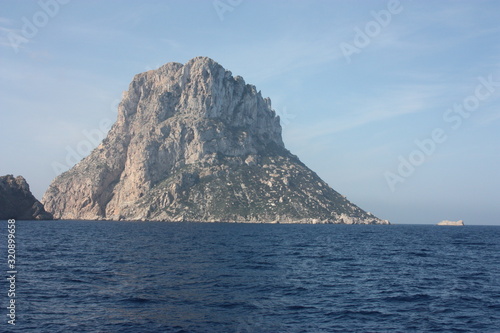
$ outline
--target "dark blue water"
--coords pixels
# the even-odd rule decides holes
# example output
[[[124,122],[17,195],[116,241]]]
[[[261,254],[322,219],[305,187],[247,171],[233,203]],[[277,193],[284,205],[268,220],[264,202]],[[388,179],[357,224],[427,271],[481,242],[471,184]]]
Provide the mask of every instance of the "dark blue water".
[[[500,332],[500,227],[381,226],[153,223],[61,221],[46,222],[17,221],[17,324],[15,329],[6,323],[7,283],[2,283],[0,331],[39,332],[356,332]],[[2,267],[6,273],[6,221],[1,221]]]

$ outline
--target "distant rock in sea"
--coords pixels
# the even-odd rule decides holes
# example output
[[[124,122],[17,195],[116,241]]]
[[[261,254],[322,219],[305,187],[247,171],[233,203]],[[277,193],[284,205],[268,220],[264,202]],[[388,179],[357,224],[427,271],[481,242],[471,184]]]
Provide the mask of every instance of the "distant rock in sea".
[[[46,212],[42,204],[33,196],[25,179],[21,176],[15,177],[12,175],[0,176],[0,220],[14,219],[23,220],[52,220],[52,215]]]
[[[440,222],[436,225],[445,226],[464,226],[463,220],[456,221],[452,221],[444,220]]]
[[[246,83],[242,77],[236,76],[211,59],[199,56],[184,64],[170,62],[157,69],[135,75],[118,108],[118,119],[102,143],[89,155],[71,169],[56,178],[45,193],[42,201],[56,219],[186,221],[213,222],[326,223],[369,224],[389,224],[388,220],[382,220],[356,206],[331,188],[284,147],[279,118],[271,107],[270,98],[263,98],[255,86]]]

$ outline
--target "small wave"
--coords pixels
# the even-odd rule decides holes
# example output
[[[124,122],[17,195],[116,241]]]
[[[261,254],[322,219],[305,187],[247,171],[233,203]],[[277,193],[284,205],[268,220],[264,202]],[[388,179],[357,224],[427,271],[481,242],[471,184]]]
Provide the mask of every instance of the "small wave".
[[[409,252],[408,254],[412,256],[423,257],[429,257],[430,255],[430,254],[423,252]]]
[[[289,310],[296,311],[301,310],[312,309],[316,309],[315,307],[309,306],[293,305],[289,306],[287,306],[286,309]]]
[[[244,305],[243,303],[235,302],[227,302],[223,303],[217,304],[217,306],[222,308],[231,309],[243,306]]]
[[[120,300],[121,302],[138,303],[144,303],[151,302],[151,300],[149,299],[138,297],[130,297],[132,298],[127,298]]]
[[[66,278],[65,277],[64,282],[77,283],[86,283],[88,282],[80,279],[74,278]]]
[[[391,316],[389,315],[376,310],[361,310],[357,311],[353,310],[342,310],[340,311],[333,311],[326,314],[326,316],[337,319],[337,320],[342,319],[351,319],[359,317],[374,317]]]
[[[455,245],[468,246],[472,245],[473,246],[486,246],[493,245],[495,244],[480,242],[452,242],[451,244]]]
[[[347,262],[354,261],[357,259],[350,257],[339,257],[335,258],[329,258],[324,261],[328,262]]]
[[[429,295],[425,294],[414,294],[416,295],[411,295],[391,296],[387,297],[383,299],[384,301],[391,302],[415,302],[427,300],[432,299],[433,297]]]

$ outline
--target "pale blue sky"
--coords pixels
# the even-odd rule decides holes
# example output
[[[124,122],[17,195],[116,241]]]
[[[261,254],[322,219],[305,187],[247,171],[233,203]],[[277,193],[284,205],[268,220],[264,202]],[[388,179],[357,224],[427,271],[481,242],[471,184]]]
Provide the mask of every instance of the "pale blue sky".
[[[115,121],[117,103],[134,75],[172,61],[184,63],[195,56],[210,56],[235,75],[242,76],[272,100],[274,109],[281,114],[285,145],[336,190],[361,207],[394,223],[436,223],[443,219],[464,219],[467,224],[500,224],[500,97],[500,1],[253,1],[249,0],[147,1],[105,1],[71,0],[10,1],[0,0],[0,106],[2,130],[0,173],[26,176],[36,197],[40,198],[56,174],[54,165],[69,167],[74,158],[68,156],[68,150],[84,151],[91,142],[84,133],[96,133],[102,121]],[[431,133],[436,129],[442,133],[434,140]],[[420,149],[415,140],[427,143]]]

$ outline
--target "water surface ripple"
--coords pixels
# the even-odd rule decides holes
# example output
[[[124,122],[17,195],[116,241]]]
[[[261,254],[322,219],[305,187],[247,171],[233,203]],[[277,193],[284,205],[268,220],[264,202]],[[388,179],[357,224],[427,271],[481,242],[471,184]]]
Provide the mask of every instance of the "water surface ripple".
[[[64,221],[43,222],[17,221],[17,305],[18,322],[15,328],[7,324],[4,310],[2,328],[15,332],[344,332],[500,332],[500,227],[475,226],[443,227],[424,225],[365,226],[359,225],[302,225],[159,223]],[[6,258],[6,221],[0,222],[2,257]],[[2,305],[9,301],[5,294]]]

